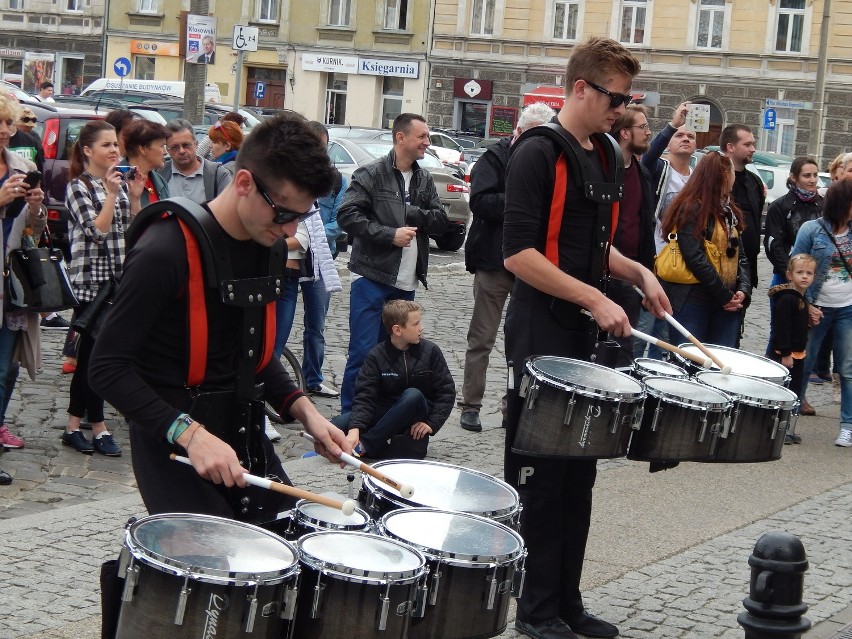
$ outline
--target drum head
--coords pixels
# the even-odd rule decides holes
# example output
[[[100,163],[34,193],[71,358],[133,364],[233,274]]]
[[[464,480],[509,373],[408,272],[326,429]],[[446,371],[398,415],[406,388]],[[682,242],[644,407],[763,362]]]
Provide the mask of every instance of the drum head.
[[[246,523],[205,515],[177,513],[147,516],[131,524],[126,534],[127,547],[137,560],[177,574],[191,573],[200,581],[238,581],[251,580],[267,582],[294,572],[297,562],[297,555],[292,545],[270,532]]]
[[[731,367],[731,373],[775,381],[781,385],[789,378],[789,370],[781,364],[768,359],[748,352],[727,347],[712,345],[704,345],[724,364]],[[681,349],[701,357],[705,357],[697,347],[690,343],[680,345]],[[713,368],[718,371],[719,367],[714,364]]]
[[[381,519],[382,528],[388,536],[398,539],[415,547],[429,557],[466,562],[506,564],[523,553],[523,541],[516,532],[497,522],[474,515],[423,508],[393,510]]]
[[[369,521],[367,514],[362,509],[356,509],[352,514],[347,516],[339,509],[301,499],[296,505],[296,517],[298,521],[306,522],[315,526],[332,528],[344,530],[356,530],[363,529]]]
[[[367,533],[327,531],[306,534],[297,541],[302,561],[316,570],[329,571],[366,579],[385,579],[396,582],[416,579],[424,571],[425,559],[419,551],[398,541]]]
[[[550,356],[543,356],[529,359],[526,366],[537,378],[558,387],[576,391],[586,395],[608,397],[615,397],[619,399],[641,399],[643,393],[641,384],[628,375],[597,364],[566,358]]]
[[[648,358],[639,358],[634,361],[634,369],[638,372],[648,375],[684,378],[688,378],[688,373],[680,366],[659,360]]]
[[[792,408],[797,400],[797,395],[789,389],[764,379],[735,374],[725,375],[720,372],[710,371],[704,371],[696,374],[696,379],[702,383],[706,384],[746,403],[758,405],[778,405],[784,408]]]
[[[415,460],[386,460],[377,462],[373,466],[398,482],[407,484],[415,488],[411,498],[402,498],[399,492],[367,475],[363,475],[363,481],[373,490],[391,495],[394,501],[402,504],[475,514],[497,520],[517,512],[519,505],[518,493],[508,484],[484,473],[448,464]]]
[[[725,394],[706,385],[687,379],[653,376],[645,378],[644,382],[648,395],[671,401],[676,404],[707,409],[723,409],[730,404],[730,399]]]

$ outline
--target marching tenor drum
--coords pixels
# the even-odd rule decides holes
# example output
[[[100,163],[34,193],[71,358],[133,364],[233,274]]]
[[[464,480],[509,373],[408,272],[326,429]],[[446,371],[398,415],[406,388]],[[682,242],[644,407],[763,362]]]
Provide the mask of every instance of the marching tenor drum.
[[[373,467],[401,483],[416,487],[413,495],[405,499],[398,491],[366,474],[362,476],[362,488],[359,494],[359,500],[374,519],[378,520],[382,515],[399,508],[420,506],[479,515],[516,528],[520,513],[520,503],[517,491],[507,483],[479,471],[443,463],[420,460],[385,460],[374,463]]]
[[[298,556],[294,546],[272,533],[249,524],[207,515],[172,513],[149,516],[136,521],[127,527],[118,573],[125,581],[116,639],[168,639],[206,637],[254,637],[266,639],[288,638],[292,630],[299,573]]]
[[[519,391],[520,397],[525,398],[517,431],[512,447],[513,452],[526,455],[567,459],[578,458],[609,458],[623,456],[627,451],[631,432],[645,396],[641,383],[629,375],[597,364],[559,357],[543,356],[527,359]]]
[[[412,639],[451,639],[496,637],[506,629],[510,597],[520,596],[523,582],[525,552],[522,538],[517,532],[495,521],[474,515],[427,508],[407,508],[390,512],[382,517],[379,528],[382,535],[407,543],[422,552],[429,568],[427,604],[424,617],[412,617],[408,636]]]
[[[721,392],[692,380],[663,377],[648,377],[643,381],[647,395],[639,428],[633,432],[627,457],[632,460],[656,462],[665,461],[707,461],[713,457],[719,432],[731,406],[731,399]]]
[[[690,375],[685,369],[672,363],[660,360],[649,358],[638,358],[634,360],[632,370],[632,375],[639,380],[643,380],[647,377],[654,376],[660,376],[687,379]]]
[[[321,531],[305,535],[297,541],[302,567],[302,580],[299,593],[294,635],[296,639],[309,639],[351,637],[382,637],[404,639],[408,636],[408,628],[413,614],[423,615],[426,597],[426,569],[424,556],[416,549],[399,541],[363,532]]]
[[[696,374],[696,380],[730,396],[734,402],[730,420],[726,424],[717,443],[717,448],[712,461],[725,462],[760,462],[780,459],[786,433],[795,417],[794,410],[798,401],[796,394],[788,389],[766,380],[742,375],[725,375],[719,372],[707,371]]]
[[[783,386],[788,386],[790,379],[789,370],[781,364],[766,358],[744,351],[728,347],[706,344],[706,348],[725,365],[731,367],[731,373],[762,379]],[[692,376],[705,370],[698,364],[675,353],[675,357]],[[701,357],[705,357],[697,347],[690,343],[686,343],[679,346],[683,350]],[[714,365],[713,369],[717,371],[720,369]]]
[[[270,530],[289,540],[295,540],[305,534],[323,530],[348,531],[369,531],[371,527],[371,521],[368,513],[359,507],[350,515],[346,515],[339,509],[303,499],[298,501],[292,510],[280,513],[275,521],[262,524],[263,528]]]

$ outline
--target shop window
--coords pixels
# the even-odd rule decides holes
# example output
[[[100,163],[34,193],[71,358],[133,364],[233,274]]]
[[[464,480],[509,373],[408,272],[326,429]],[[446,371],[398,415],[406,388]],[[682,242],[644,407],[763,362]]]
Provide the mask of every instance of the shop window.
[[[495,0],[473,0],[472,6],[471,23],[471,35],[492,35],[494,31],[494,26]]]
[[[776,114],[776,126],[774,130],[765,130],[761,131],[759,146],[760,150],[779,153],[790,156],[794,156],[794,147],[796,132],[796,125],[795,125],[797,110],[789,108],[775,108]]]
[[[325,124],[345,124],[346,120],[346,111],[347,83],[348,77],[346,74],[328,73],[325,110]]]
[[[384,25],[384,29],[393,30],[405,30],[407,25],[408,0],[385,0]]]
[[[579,8],[580,10],[580,0],[555,0],[554,15],[553,38],[560,40],[576,40],[577,35]]]
[[[64,57],[64,56],[59,59],[59,77],[61,77],[61,86],[55,88],[56,92],[65,95],[78,95],[82,91],[84,58]]]
[[[805,0],[779,0],[777,14],[777,22],[775,44],[775,51],[780,52],[799,52],[803,51],[804,29],[806,13]]]
[[[23,61],[20,59],[4,59],[0,61],[2,64],[2,80],[20,86],[23,78]]]
[[[645,26],[647,9],[647,0],[622,0],[621,13],[621,17],[620,42],[627,44],[644,44],[646,30]]]
[[[264,22],[277,22],[279,11],[278,0],[257,0],[257,20]]]
[[[351,0],[330,0],[329,5],[329,13],[328,24],[335,26],[349,26],[351,18]]]
[[[459,102],[459,124],[458,129],[466,133],[473,134],[479,137],[486,137],[488,105],[486,103],[468,102]]]
[[[723,45],[723,38],[725,19],[725,10],[726,4],[725,0],[700,0],[700,5],[698,15],[698,22],[696,46],[702,48],[721,49]]]
[[[155,76],[156,56],[146,56],[136,55],[133,59],[134,78],[138,80],[153,80],[157,78]]]
[[[383,77],[382,98],[382,119],[380,125],[383,128],[392,128],[394,119],[402,113],[404,82],[404,78],[394,77]]]

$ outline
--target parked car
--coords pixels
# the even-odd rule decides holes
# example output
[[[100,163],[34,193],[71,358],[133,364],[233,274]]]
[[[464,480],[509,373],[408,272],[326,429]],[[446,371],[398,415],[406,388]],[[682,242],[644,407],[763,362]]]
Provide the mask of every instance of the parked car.
[[[451,229],[438,236],[432,236],[440,250],[456,251],[463,245],[470,219],[469,196],[469,188],[467,184],[453,175],[437,157],[427,152],[423,160],[418,160],[419,164],[429,171],[433,178],[436,189],[450,221]],[[392,142],[372,139],[335,138],[329,141],[328,149],[330,158],[340,172],[350,178],[355,169],[387,154],[392,147]]]
[[[43,182],[42,187],[45,193],[44,203],[48,211],[48,226],[51,240],[70,260],[69,231],[69,215],[65,202],[68,173],[69,156],[82,128],[90,121],[104,118],[105,113],[87,109],[73,109],[62,106],[42,103],[27,104],[39,120],[34,129],[41,139],[44,152]]]
[[[32,102],[39,103],[33,96],[27,93],[18,86],[8,82],[0,81],[0,90],[11,95],[16,98],[19,102],[28,104]]]

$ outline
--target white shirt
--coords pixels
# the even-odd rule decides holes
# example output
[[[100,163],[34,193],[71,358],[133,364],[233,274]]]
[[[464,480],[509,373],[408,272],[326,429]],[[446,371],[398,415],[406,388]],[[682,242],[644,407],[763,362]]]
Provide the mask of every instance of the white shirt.
[[[398,276],[394,287],[407,291],[416,291],[417,283],[416,269],[418,254],[417,240],[416,237],[411,240],[410,245],[402,248],[402,256],[398,272]],[[406,205],[410,205],[410,184],[414,171],[410,169],[406,172],[402,172],[404,183],[404,200]]]

